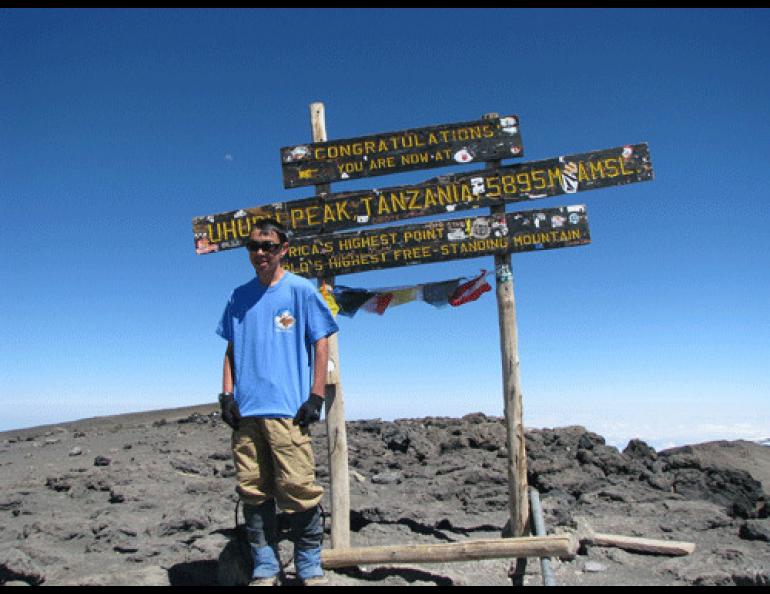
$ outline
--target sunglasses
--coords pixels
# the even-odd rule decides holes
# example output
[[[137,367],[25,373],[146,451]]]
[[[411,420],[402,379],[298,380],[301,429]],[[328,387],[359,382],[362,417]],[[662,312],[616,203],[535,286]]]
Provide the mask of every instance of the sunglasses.
[[[248,240],[245,245],[250,252],[256,252],[261,250],[266,253],[270,252],[274,252],[281,248],[281,244],[279,243],[268,241],[260,241]]]

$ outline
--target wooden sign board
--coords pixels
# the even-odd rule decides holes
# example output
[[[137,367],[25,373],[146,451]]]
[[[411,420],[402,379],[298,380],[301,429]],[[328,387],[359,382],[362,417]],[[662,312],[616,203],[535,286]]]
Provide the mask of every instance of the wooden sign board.
[[[281,148],[281,153],[284,187],[291,188],[421,169],[495,160],[523,156],[518,116],[512,115],[488,120],[481,120],[377,134],[372,136],[337,140]]]
[[[477,257],[501,253],[511,253],[576,246],[590,243],[586,206],[578,205],[487,216],[481,216],[426,223],[296,239],[290,242],[289,251],[283,262],[284,268],[304,277],[330,276],[388,268]]]
[[[294,237],[300,237],[426,216],[490,206],[504,202],[519,202],[651,180],[653,172],[647,144],[642,143],[465,173],[444,176],[416,185],[331,194],[193,218],[193,229],[197,253],[208,253],[240,247],[249,235],[252,225],[261,219],[272,218],[283,224]]]

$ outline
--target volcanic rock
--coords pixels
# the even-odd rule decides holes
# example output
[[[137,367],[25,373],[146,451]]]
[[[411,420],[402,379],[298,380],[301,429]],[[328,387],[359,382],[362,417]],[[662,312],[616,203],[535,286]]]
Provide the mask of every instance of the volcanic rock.
[[[160,585],[207,586],[246,583],[249,567],[229,445],[231,433],[218,416],[218,404],[87,420],[63,425],[60,430],[33,428],[0,434],[0,582],[54,585]],[[558,584],[603,585],[768,584],[769,534],[767,512],[767,486],[770,482],[770,448],[748,442],[716,442],[657,452],[640,440],[633,440],[621,451],[607,444],[603,437],[579,426],[527,430],[525,437],[529,485],[539,490],[548,533],[575,532],[579,521],[588,520],[596,532],[695,542],[696,551],[687,557],[669,558],[595,546],[583,547],[576,558],[552,561]],[[443,543],[500,537],[508,520],[508,473],[504,419],[476,413],[461,418],[433,417],[387,421],[376,419],[348,422],[352,546]],[[353,568],[328,571],[331,585],[510,585],[509,560],[486,560],[457,563]],[[327,491],[322,503],[327,541],[330,530],[329,473],[325,424],[311,427],[319,479]],[[72,453],[68,435],[82,440],[79,452],[101,452],[101,464],[89,466]],[[289,586],[297,583],[293,572],[291,543],[284,537],[279,546]],[[529,560],[524,584],[541,583],[539,562]]]
[[[770,542],[770,519],[756,519],[754,520],[749,520],[742,525],[740,533],[740,537],[747,540],[753,540]]]
[[[0,553],[0,583],[14,581],[23,582],[29,585],[39,585],[45,581],[45,576],[42,570],[37,563],[21,550],[7,546],[4,546]]]

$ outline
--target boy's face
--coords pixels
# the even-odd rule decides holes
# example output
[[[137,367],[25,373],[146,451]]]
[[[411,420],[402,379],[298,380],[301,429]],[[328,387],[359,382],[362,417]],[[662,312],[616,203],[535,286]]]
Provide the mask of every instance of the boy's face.
[[[287,244],[281,244],[278,236],[275,231],[261,232],[255,229],[250,236],[250,240],[259,244],[266,244],[255,249],[249,248],[249,257],[252,265],[257,273],[260,277],[271,276],[279,266],[281,259],[287,252]],[[270,242],[274,246],[268,247],[265,242]]]

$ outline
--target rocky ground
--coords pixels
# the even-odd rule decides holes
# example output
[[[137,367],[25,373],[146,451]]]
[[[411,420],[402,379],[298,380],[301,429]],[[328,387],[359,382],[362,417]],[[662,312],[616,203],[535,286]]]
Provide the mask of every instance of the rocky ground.
[[[219,571],[219,559],[237,551],[235,478],[229,447],[230,430],[220,420],[214,405],[88,420],[0,434],[0,583],[43,585],[215,585],[228,578]],[[603,438],[579,426],[527,431],[529,483],[540,491],[548,533],[574,532],[586,522],[598,532],[696,543],[693,554],[679,557],[635,553],[615,548],[583,545],[575,558],[552,560],[558,585],[770,585],[770,521],[767,502],[770,491],[770,448],[747,442],[716,442],[656,452],[640,441],[631,442],[623,452],[605,445]],[[501,419],[474,413],[461,419],[443,418],[349,422],[348,434],[351,481],[351,538],[353,546],[458,542],[464,539],[499,538],[508,517],[505,430]],[[509,559],[426,565],[372,566],[326,572],[332,585],[510,585]],[[321,483],[329,484],[324,423],[314,426],[314,442]],[[539,561],[528,561],[525,585],[542,585]],[[281,545],[289,585],[293,584],[290,542]]]

